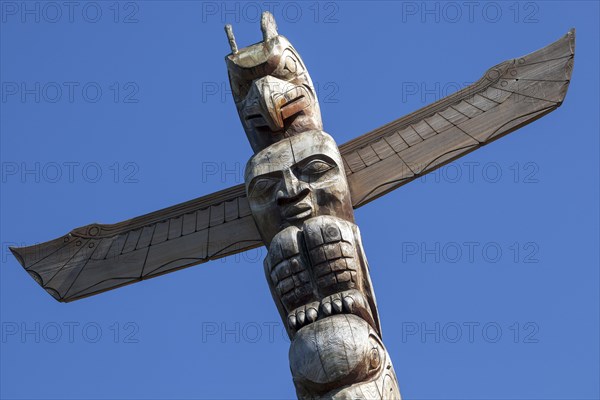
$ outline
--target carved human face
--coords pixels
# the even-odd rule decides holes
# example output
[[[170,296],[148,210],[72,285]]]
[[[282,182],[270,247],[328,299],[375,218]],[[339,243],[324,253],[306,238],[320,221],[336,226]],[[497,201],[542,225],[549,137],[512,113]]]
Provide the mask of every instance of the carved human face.
[[[269,245],[276,233],[291,225],[300,227],[307,218],[323,215],[331,215],[353,222],[353,210],[341,156],[334,140],[322,131],[308,131],[301,134],[285,139],[270,146],[255,155],[247,164],[245,177],[248,199],[254,218],[265,244]]]

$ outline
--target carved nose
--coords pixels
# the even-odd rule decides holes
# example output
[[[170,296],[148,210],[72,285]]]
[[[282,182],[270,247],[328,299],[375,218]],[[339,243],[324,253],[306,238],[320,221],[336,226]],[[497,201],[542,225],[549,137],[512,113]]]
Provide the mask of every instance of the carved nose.
[[[291,171],[288,170],[284,172],[284,178],[282,187],[277,193],[276,199],[279,206],[291,203],[295,203],[301,200],[309,194],[310,190],[306,184],[306,183],[299,181]]]

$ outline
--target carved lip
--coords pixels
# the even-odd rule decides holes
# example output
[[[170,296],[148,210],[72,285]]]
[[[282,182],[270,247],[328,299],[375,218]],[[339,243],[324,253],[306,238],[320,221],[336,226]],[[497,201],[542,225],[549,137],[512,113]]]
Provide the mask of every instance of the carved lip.
[[[312,208],[309,204],[303,203],[292,205],[285,208],[283,212],[283,216],[286,221],[290,222],[294,222],[302,220],[308,218],[312,213]]]

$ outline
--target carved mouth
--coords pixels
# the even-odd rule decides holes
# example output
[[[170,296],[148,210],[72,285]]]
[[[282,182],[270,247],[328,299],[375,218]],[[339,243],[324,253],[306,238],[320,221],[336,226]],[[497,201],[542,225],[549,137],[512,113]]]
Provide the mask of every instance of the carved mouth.
[[[312,212],[312,207],[307,204],[298,204],[296,205],[289,206],[283,211],[283,216],[285,220],[291,223],[295,223],[296,222],[301,221],[311,216]]]
[[[263,127],[268,125],[262,114],[251,114],[246,116],[245,117],[246,123],[250,126],[257,128],[258,127]]]

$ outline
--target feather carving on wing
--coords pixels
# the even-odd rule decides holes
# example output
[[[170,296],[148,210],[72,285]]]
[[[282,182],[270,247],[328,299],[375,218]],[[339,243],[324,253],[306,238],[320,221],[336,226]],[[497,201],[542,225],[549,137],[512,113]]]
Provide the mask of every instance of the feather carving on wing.
[[[33,246],[11,249],[20,262],[33,278],[57,300],[68,302],[183,268],[261,246],[262,242],[251,215],[243,184],[232,188],[112,225],[93,224],[75,229],[65,236]]]
[[[559,107],[564,99],[569,85],[573,66],[575,32],[572,30],[559,40],[529,55],[503,62],[488,70],[480,80],[451,95],[340,146],[340,150],[343,156],[354,207],[357,208],[398,187],[505,135],[543,116]]]
[[[451,95],[340,146],[354,208],[358,208],[382,195],[507,134],[549,113],[561,105],[569,85],[573,66],[575,33],[572,29],[567,35],[546,47],[528,55],[501,63],[487,71],[479,81]],[[240,185],[129,220],[109,225],[93,224],[75,229],[65,236],[33,246],[11,249],[26,271],[58,301],[68,302],[197,264],[261,246],[262,242],[249,208],[244,186]]]

